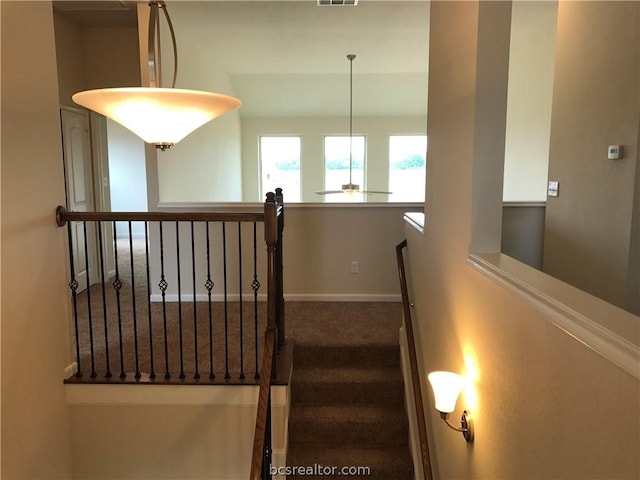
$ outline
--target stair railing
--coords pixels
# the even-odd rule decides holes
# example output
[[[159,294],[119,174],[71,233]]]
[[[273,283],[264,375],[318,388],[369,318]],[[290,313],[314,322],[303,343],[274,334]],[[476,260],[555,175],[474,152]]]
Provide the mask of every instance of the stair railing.
[[[267,245],[268,288],[267,297],[267,322],[261,368],[261,377],[253,445],[250,475],[250,480],[267,480],[272,478],[271,386],[277,375],[277,357],[278,351],[285,343],[284,330],[284,305],[283,288],[282,241],[284,225],[283,216],[284,215],[282,190],[278,188],[275,195],[269,193],[267,197],[268,208],[265,208],[265,227],[265,241]]]
[[[282,190],[278,188],[278,194],[268,193],[263,212],[70,212],[60,206],[56,211],[57,224],[68,228],[70,287],[73,316],[76,371],[66,382],[83,383],[258,384],[261,380],[259,370],[259,325],[267,315],[267,329],[284,330],[284,314],[277,314],[276,303],[283,309],[281,260],[278,268],[276,241],[281,246],[283,205]],[[258,297],[260,287],[258,253],[257,226],[263,222],[267,247],[267,313],[259,306]],[[137,250],[134,261],[133,222],[143,222],[144,251]],[[116,229],[121,225],[128,229],[128,237],[116,239]],[[252,252],[243,251],[243,241],[252,243]],[[154,250],[150,252],[150,240],[152,233]],[[281,345],[276,336],[275,351]],[[245,261],[251,256],[254,263]],[[244,375],[250,371],[253,378]]]
[[[422,468],[425,480],[433,480],[433,475],[431,465],[422,396],[422,384],[420,377],[418,366],[411,312],[411,303],[409,299],[403,254],[403,250],[407,245],[406,239],[396,246],[396,254],[403,307],[404,321],[406,332],[412,383],[412,387],[416,412],[417,426],[419,438]]]

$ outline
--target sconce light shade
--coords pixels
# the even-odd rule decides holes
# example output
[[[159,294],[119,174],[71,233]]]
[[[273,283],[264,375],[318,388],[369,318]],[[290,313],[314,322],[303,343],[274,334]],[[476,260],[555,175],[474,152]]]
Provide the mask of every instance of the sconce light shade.
[[[436,410],[443,413],[452,413],[455,409],[457,399],[465,383],[465,379],[461,375],[450,372],[442,371],[435,371],[428,374],[428,379],[432,387],[434,393]]]
[[[236,98],[216,93],[170,88],[126,87],[128,88],[109,88],[85,91],[74,94],[72,98],[74,102],[99,113],[119,123],[147,142],[153,144],[162,149],[168,148],[207,122],[239,107],[242,103]]]

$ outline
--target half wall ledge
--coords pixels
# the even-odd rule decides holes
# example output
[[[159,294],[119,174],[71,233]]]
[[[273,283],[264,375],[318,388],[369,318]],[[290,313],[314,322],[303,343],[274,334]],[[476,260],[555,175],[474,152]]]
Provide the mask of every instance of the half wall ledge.
[[[467,262],[474,268],[490,279],[504,287],[544,314],[549,321],[634,377],[640,380],[640,318],[566,283],[556,279],[501,253],[478,254],[470,253]]]

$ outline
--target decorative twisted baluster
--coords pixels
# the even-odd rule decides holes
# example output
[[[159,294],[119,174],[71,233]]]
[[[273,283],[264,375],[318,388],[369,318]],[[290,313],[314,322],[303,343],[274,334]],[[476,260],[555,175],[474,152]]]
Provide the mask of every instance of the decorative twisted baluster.
[[[126,374],[124,368],[123,343],[122,321],[121,312],[121,304],[120,293],[123,285],[119,275],[118,248],[117,243],[117,239],[115,234],[116,230],[116,221],[112,223],[114,234],[113,238],[114,246],[115,276],[112,285],[115,291],[117,312],[118,327],[119,349],[120,371],[120,378],[122,379],[126,378]]]
[[[254,325],[255,343],[254,347],[255,361],[255,373],[254,378],[259,380],[260,376],[258,363],[259,345],[258,322],[258,291],[261,286],[257,274],[257,226],[256,222],[253,222],[253,260],[254,270],[253,279],[251,283],[251,287],[254,295]]]

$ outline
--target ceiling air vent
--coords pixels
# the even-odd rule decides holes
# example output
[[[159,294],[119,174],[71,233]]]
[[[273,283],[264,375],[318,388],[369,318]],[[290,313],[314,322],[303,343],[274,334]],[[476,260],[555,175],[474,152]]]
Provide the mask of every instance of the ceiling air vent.
[[[358,0],[317,0],[317,5],[320,6],[355,6],[358,4]]]

